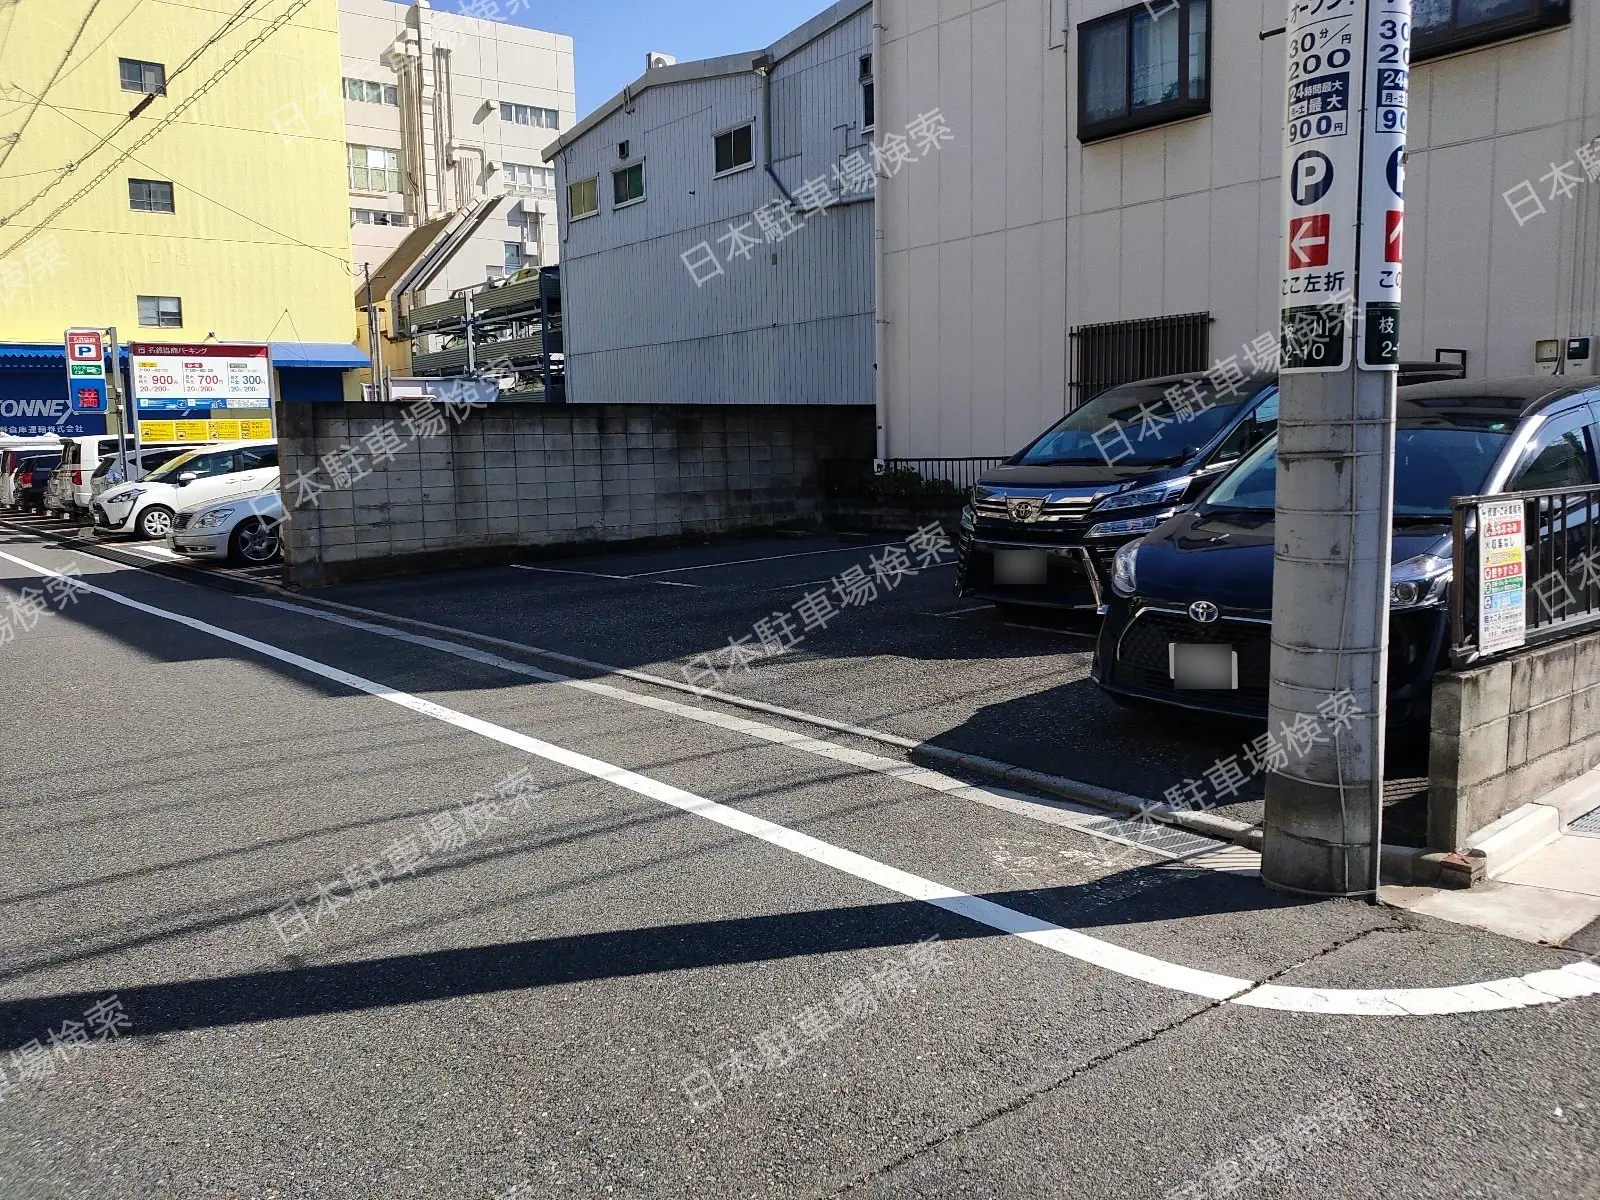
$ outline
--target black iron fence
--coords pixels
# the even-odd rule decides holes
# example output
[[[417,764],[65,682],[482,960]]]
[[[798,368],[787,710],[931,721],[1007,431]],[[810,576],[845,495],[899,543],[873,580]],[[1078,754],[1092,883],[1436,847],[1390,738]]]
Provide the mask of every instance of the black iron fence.
[[[1185,372],[1205,370],[1212,365],[1209,355],[1211,317],[1208,312],[1192,313],[1078,326],[1070,331],[1073,347],[1072,408],[1077,408],[1108,388],[1123,383]]]
[[[1478,662],[1512,650],[1600,628],[1600,485],[1452,499],[1451,659],[1457,666]]]
[[[1005,461],[1001,456],[956,458],[886,459],[880,472],[871,460],[833,460],[823,464],[822,483],[827,498],[882,502],[909,501],[963,501],[984,471]]]

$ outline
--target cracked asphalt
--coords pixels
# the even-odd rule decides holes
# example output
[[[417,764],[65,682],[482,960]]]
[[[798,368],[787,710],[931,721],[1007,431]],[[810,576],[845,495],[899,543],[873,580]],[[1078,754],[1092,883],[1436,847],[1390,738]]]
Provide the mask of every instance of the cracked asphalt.
[[[1131,850],[1033,812],[858,764],[884,746],[840,734],[833,758],[795,740],[818,729],[762,715],[779,740],[685,715],[659,698],[723,717],[753,715],[621,677],[604,679],[634,701],[538,676],[587,674],[532,651],[494,650],[530,673],[316,616],[121,566],[0,528],[0,593],[10,599],[65,566],[141,608],[86,594],[1,647],[0,741],[11,786],[0,803],[0,1124],[0,1197],[474,1199],[478,1196],[1553,1197],[1591,1200],[1600,1190],[1600,1092],[1592,1070],[1600,997],[1508,1011],[1410,1017],[1332,1016],[1254,1008],[1134,978],[886,887],[896,871],[1177,967],[1311,988],[1443,987],[1560,968],[1584,956],[1356,903],[1301,903],[1265,892],[1253,876]],[[1081,631],[1018,629],[955,599],[935,569],[730,684],[746,696],[1029,765],[1068,746],[1077,777],[1135,793],[1212,760],[1236,731],[1180,730],[1161,740],[1093,695]],[[665,676],[870,553],[860,544],[732,543],[335,589],[315,596]],[[85,1046],[64,1035],[94,1003],[115,995],[128,1026]]]

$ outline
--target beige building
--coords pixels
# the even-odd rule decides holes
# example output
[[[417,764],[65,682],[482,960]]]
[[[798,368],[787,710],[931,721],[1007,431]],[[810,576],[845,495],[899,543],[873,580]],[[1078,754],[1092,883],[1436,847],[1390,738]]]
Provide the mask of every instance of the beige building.
[[[544,147],[575,122],[572,38],[515,25],[433,10],[425,0],[338,0],[353,261],[358,278],[364,263],[375,273],[415,228],[449,218],[456,243],[442,266],[417,293],[416,300],[435,300],[526,267],[552,265],[556,260],[554,171],[540,157]]]
[[[888,126],[938,106],[959,140],[935,159],[878,182],[883,230],[881,404],[889,456],[987,456],[1011,453],[1069,407],[1119,380],[1211,365],[1276,330],[1284,247],[1279,181],[1285,113],[1284,0],[947,0],[877,0],[882,44],[876,89]],[[1592,371],[1594,362],[1539,363],[1553,345],[1600,334],[1600,88],[1600,27],[1594,5],[1560,0],[1415,0],[1406,190],[1403,358],[1432,361],[1439,351],[1464,351],[1469,377],[1547,370]]]

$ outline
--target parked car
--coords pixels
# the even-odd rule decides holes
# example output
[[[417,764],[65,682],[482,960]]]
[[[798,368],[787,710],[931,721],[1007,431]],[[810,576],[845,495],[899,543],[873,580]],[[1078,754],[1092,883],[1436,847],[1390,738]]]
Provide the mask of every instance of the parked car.
[[[1276,429],[1277,376],[1259,373],[1221,391],[1202,371],[1141,381],[1111,388],[1063,418],[1018,453],[981,476],[963,513],[957,538],[957,593],[1005,605],[1097,610],[1105,604],[1112,556],[1121,545],[1152,531]]]
[[[259,486],[277,473],[277,445],[274,440],[234,443],[193,450],[174,458],[150,473],[143,481],[111,487],[94,500],[92,509],[98,533],[127,533],[150,539],[165,538],[171,530],[175,510],[233,491]]]
[[[17,448],[0,451],[0,510],[12,510],[20,507],[16,489],[16,474],[25,463],[35,462],[42,466],[53,467],[60,459],[59,441],[50,447]]]
[[[91,477],[90,487],[91,501],[113,486],[141,480],[153,470],[174,458],[191,450],[215,444],[211,443],[150,446],[137,451],[130,449],[102,459]]]
[[[1600,384],[1556,377],[1511,380],[1431,383],[1400,390],[1397,421],[1388,682],[1390,724],[1414,726],[1428,721],[1433,675],[1448,659],[1451,497],[1600,483]],[[1159,529],[1121,548],[1114,557],[1107,614],[1097,644],[1093,676],[1103,689],[1120,702],[1168,705],[1227,716],[1264,719],[1268,709],[1277,445],[1275,436],[1248,455],[1193,508],[1167,520]],[[1231,683],[1211,689],[1177,688],[1171,647],[1196,644],[1229,646],[1237,666]]]
[[[25,512],[33,511],[43,513],[45,509],[45,495],[50,482],[59,466],[59,461],[47,457],[25,461],[14,474],[13,494],[18,508]]]
[[[90,435],[61,439],[62,456],[60,466],[45,497],[46,511],[68,517],[88,513],[92,502],[91,479],[103,458],[116,455],[121,451],[132,451],[136,442],[132,435]]]
[[[284,515],[278,474],[242,493],[235,493],[178,509],[166,544],[174,551],[195,558],[224,559],[245,565],[263,565],[276,560],[281,554],[280,526]]]

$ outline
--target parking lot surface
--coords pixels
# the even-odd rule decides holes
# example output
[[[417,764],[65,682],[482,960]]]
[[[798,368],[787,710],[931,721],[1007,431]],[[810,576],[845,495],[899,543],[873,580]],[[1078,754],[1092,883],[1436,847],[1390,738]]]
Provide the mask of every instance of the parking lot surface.
[[[0,1195],[22,1197],[991,1196],[1592,1196],[1600,1182],[1600,1096],[1591,1067],[1600,973],[1580,955],[1351,902],[1298,903],[1267,893],[1231,847],[1167,856],[1098,835],[1075,813],[891,761],[880,742],[659,687],[597,665],[705,682],[698,660],[885,549],[872,543],[779,539],[580,558],[292,595],[226,591],[105,559],[10,524],[0,532],[0,588],[13,605],[52,586],[64,598],[11,637],[0,723],[12,786],[0,810],[0,1040],[12,1089],[0,1105]],[[1088,680],[1087,627],[1023,627],[953,597],[948,566],[932,565],[717,683],[739,697],[1056,772],[1147,797],[1233,751],[1249,732],[1151,725],[1104,703]],[[62,571],[94,589],[69,596]]]

